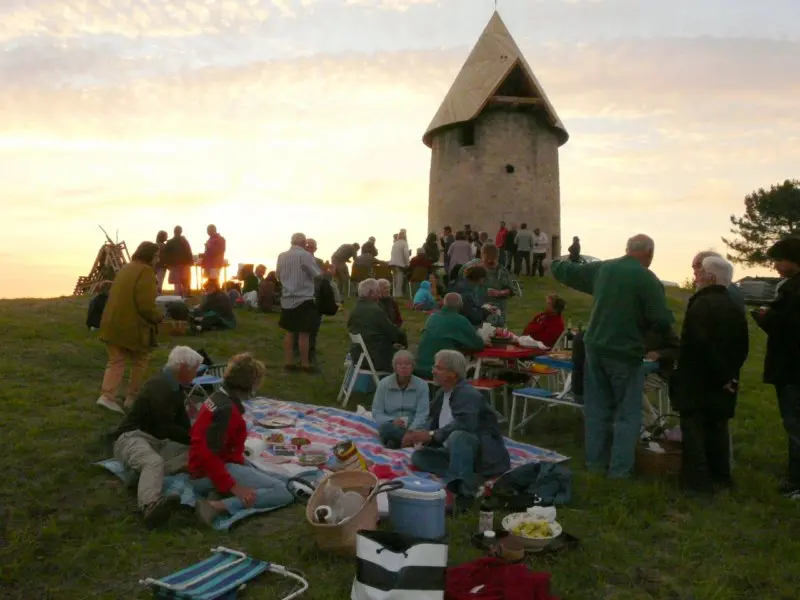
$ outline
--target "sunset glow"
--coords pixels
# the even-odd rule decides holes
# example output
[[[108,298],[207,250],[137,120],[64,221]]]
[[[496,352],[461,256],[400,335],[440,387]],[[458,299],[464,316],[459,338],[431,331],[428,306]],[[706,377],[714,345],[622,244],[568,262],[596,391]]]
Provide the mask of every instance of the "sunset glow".
[[[6,226],[0,245],[4,274],[0,284],[0,297],[70,295],[78,276],[87,274],[104,238],[98,224],[127,243],[131,253],[138,243],[181,224],[195,253],[202,252],[206,225],[213,222],[227,239],[229,263],[264,263],[271,269],[293,232],[302,231],[319,241],[319,256],[326,260],[339,244],[375,237],[382,258],[388,257],[393,233],[404,226],[414,249],[422,244],[426,231],[430,150],[422,144],[421,136],[493,10],[492,0],[283,0],[138,2],[133,0],[11,0],[0,5],[0,187]],[[619,255],[628,236],[642,231],[656,238],[655,270],[664,280],[681,281],[690,274],[690,258],[698,248],[724,249],[719,237],[728,234],[728,215],[742,212],[745,193],[796,176],[800,157],[800,33],[800,3],[790,0],[714,0],[655,3],[632,0],[500,0],[500,12],[569,131],[571,140],[561,149],[562,237],[580,235],[585,253],[599,258]],[[472,224],[495,234],[496,221]]]

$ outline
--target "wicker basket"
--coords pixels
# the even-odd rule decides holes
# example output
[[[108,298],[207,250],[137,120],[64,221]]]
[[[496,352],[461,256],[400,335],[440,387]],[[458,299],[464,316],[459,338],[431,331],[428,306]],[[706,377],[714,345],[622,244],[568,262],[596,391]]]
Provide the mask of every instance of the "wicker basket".
[[[181,321],[170,319],[164,319],[158,326],[158,333],[160,337],[167,336],[185,336],[188,332],[188,321]]]
[[[662,453],[650,451],[646,445],[640,444],[636,446],[636,469],[638,473],[648,476],[665,477],[677,476],[681,473],[682,450],[682,446],[680,442],[662,440],[658,440],[658,444],[666,451]]]
[[[356,535],[359,530],[376,530],[379,518],[377,500],[377,494],[403,486],[401,482],[391,482],[381,485],[375,475],[366,471],[358,471],[343,471],[330,474],[317,484],[306,508],[306,518],[318,547],[324,550],[351,555],[355,554]],[[353,491],[363,496],[365,501],[358,513],[351,518],[339,524],[326,524],[315,522],[315,510],[324,503],[325,486],[330,483],[346,492]],[[300,477],[296,479],[302,483],[310,485]]]

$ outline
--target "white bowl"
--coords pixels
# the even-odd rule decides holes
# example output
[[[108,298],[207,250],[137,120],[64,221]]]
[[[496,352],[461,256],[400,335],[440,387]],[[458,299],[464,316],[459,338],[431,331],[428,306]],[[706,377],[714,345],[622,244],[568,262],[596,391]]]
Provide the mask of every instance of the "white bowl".
[[[513,533],[513,529],[522,523],[528,521],[541,521],[546,519],[536,518],[532,517],[526,513],[514,513],[505,517],[502,521],[502,527],[513,537],[520,541],[524,546],[527,551],[539,551],[549,544],[554,539],[561,535],[563,530],[560,524],[555,521],[549,522],[551,532],[551,536],[546,538],[529,538],[517,535]]]

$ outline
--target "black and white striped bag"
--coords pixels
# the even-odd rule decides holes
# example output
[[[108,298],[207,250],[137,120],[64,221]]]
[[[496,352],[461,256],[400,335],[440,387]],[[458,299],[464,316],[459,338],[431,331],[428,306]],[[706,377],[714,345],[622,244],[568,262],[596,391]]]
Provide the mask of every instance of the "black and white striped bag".
[[[447,543],[412,538],[391,532],[373,531],[358,531],[356,545],[357,555],[357,570],[351,593],[351,600],[443,600],[444,596],[448,551]]]

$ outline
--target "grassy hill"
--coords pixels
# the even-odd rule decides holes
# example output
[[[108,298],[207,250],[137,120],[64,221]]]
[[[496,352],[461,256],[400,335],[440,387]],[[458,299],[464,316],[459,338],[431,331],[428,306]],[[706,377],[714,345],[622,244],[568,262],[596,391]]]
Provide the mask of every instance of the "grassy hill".
[[[0,436],[4,447],[0,457],[0,598],[38,599],[127,598],[149,597],[136,582],[143,576],[162,576],[207,556],[210,547],[224,545],[304,571],[312,584],[304,599],[337,600],[348,598],[355,563],[320,554],[306,534],[301,507],[296,506],[245,521],[227,534],[201,528],[191,511],[179,512],[162,531],[145,531],[132,494],[118,480],[91,463],[107,456],[96,442],[99,435],[117,425],[119,417],[95,406],[106,358],[103,345],[83,327],[86,299],[0,301],[0,329],[3,333],[0,361]],[[705,502],[683,498],[672,481],[610,481],[585,474],[582,463],[580,414],[569,408],[547,411],[532,427],[525,440],[569,454],[575,471],[574,502],[560,511],[559,521],[583,542],[582,548],[566,554],[529,559],[534,568],[553,572],[557,594],[569,600],[675,599],[722,600],[745,598],[796,599],[800,585],[797,505],[778,497],[774,491],[784,463],[785,442],[772,389],[760,384],[765,337],[753,329],[751,354],[742,378],[742,395],[733,428],[738,491]],[[201,338],[175,338],[173,342],[202,347],[220,362],[236,352],[250,351],[266,362],[269,370],[261,392],[267,396],[319,404],[333,404],[340,384],[347,343],[342,315],[325,320],[320,336],[322,375],[284,374],[277,316],[242,312],[236,332],[206,334]],[[511,302],[510,325],[518,331],[541,306],[546,292],[560,287],[552,281],[523,279],[524,297]],[[477,557],[467,539],[477,526],[477,513],[451,523],[451,564]],[[571,320],[587,322],[591,298],[561,288]],[[248,598],[275,598],[288,584],[267,578],[249,590]],[[410,340],[417,343],[423,318],[407,314]],[[686,295],[670,288],[670,304],[681,319]],[[150,372],[162,367],[169,347],[166,343],[152,356]],[[351,399],[351,407],[369,398]]]

